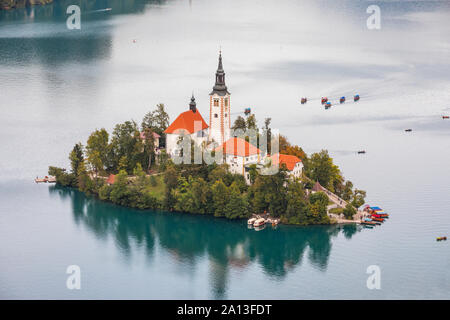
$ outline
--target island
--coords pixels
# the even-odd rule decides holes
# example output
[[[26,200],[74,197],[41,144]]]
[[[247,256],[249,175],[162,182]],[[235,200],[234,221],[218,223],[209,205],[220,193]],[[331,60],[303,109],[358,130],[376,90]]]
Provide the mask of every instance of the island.
[[[85,144],[76,143],[69,155],[71,170],[50,166],[48,174],[55,179],[58,185],[75,188],[87,194],[118,205],[136,208],[215,216],[230,219],[243,219],[258,215],[263,215],[285,224],[303,225],[345,223],[361,221],[366,214],[358,209],[365,204],[366,192],[354,187],[352,182],[346,179],[326,150],[307,155],[300,146],[291,144],[286,136],[275,132],[271,126],[271,118],[265,118],[263,127],[258,129],[256,116],[249,107],[231,114],[231,95],[226,85],[221,52],[213,88],[209,96],[209,124],[204,120],[197,107],[193,94],[187,107],[171,124],[164,104],[158,104],[155,109],[146,114],[140,124],[132,120],[117,124],[111,133],[103,128],[93,131]],[[207,161],[201,155],[207,153],[216,161]],[[231,124],[231,115],[240,113],[235,120]],[[256,133],[256,139],[251,139],[251,132]]]

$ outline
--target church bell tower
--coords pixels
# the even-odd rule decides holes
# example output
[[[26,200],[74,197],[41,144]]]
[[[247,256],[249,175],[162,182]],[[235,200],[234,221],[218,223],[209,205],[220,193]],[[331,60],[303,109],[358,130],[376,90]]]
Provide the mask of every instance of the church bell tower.
[[[225,73],[223,69],[221,51],[219,54],[219,62],[215,77],[215,83],[213,90],[210,94],[210,112],[209,135],[209,139],[210,141],[214,140],[218,145],[222,145],[229,138],[231,125],[230,122],[230,94],[225,83]]]

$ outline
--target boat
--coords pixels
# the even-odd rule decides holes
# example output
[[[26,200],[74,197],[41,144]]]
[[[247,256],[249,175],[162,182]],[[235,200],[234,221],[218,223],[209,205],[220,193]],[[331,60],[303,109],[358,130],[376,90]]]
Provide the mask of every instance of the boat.
[[[384,222],[384,219],[382,218],[372,216],[372,221],[379,222]]]
[[[303,104],[307,103],[307,99],[308,98],[304,97],[302,98],[301,99],[301,104]]]
[[[412,132],[412,129],[405,129],[405,132]]]
[[[322,97],[321,102],[322,106],[323,105],[328,102],[328,98],[326,97]]]
[[[344,96],[340,98],[340,104],[341,104],[345,103],[345,99],[346,100]]]
[[[359,94],[356,94],[354,97],[354,102],[356,102],[360,100],[360,98]]]
[[[367,152],[365,150],[361,150],[356,153],[360,154],[364,154]]]
[[[447,237],[443,236],[445,237],[437,237],[436,241],[437,240],[438,241],[442,241],[445,240],[443,241],[447,240]]]
[[[450,117],[450,116],[442,116],[443,119],[449,119]]]
[[[267,221],[263,218],[260,218],[256,220],[253,224],[254,227],[259,227],[263,225],[265,225],[265,221]]]
[[[249,219],[248,220],[248,225],[253,225],[254,223],[257,219],[255,218],[251,218]]]
[[[250,114],[251,112],[251,108],[245,108],[244,111],[244,113],[246,116]]]
[[[364,220],[360,222],[362,223],[360,224],[371,226],[373,226],[377,224],[373,221],[368,221]]]
[[[332,106],[331,102],[326,102],[325,105],[325,109],[328,109]]]

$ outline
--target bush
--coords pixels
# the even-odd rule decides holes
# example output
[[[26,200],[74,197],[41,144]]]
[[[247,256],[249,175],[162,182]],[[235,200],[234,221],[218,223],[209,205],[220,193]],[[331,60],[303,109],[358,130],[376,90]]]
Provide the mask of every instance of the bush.
[[[344,210],[343,211],[344,216],[348,219],[352,220],[354,215],[357,213],[355,208],[350,204],[347,204]]]

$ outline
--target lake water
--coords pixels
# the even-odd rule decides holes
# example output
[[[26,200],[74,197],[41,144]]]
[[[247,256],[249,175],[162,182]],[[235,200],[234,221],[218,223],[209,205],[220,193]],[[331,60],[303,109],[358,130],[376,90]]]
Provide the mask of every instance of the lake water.
[[[441,115],[450,114],[450,4],[446,1],[278,1],[254,0],[130,1],[127,5],[105,0],[81,8],[81,30],[66,29],[66,7],[79,1],[56,1],[51,5],[0,13],[0,180],[0,298],[63,299],[129,298],[148,299],[446,299],[450,298],[450,254],[448,242],[436,242],[435,237],[450,234],[450,120],[443,120]],[[272,117],[272,125],[309,153],[327,148],[346,177],[368,193],[367,201],[390,212],[390,220],[372,230],[351,226],[280,227],[257,232],[247,229],[245,222],[226,221],[209,217],[130,210],[89,198],[74,190],[33,183],[35,175],[45,175],[48,165],[69,166],[67,155],[77,141],[85,142],[90,132],[99,127],[111,130],[116,123],[132,119],[138,121],[159,102],[165,103],[172,120],[188,107],[190,95],[194,91],[199,111],[208,120],[208,95],[213,85],[219,47],[222,51],[227,84],[232,96],[232,111],[239,112],[249,105],[262,126],[265,117]],[[300,106],[299,97],[349,96],[359,92],[362,100],[324,110],[316,100]],[[81,290],[66,289],[66,267],[77,264],[81,269]],[[381,30],[369,30],[366,25],[368,5],[377,3],[381,10]],[[377,264],[381,271],[381,289],[369,290],[366,285],[368,266]],[[355,154],[365,148],[366,155]]]

